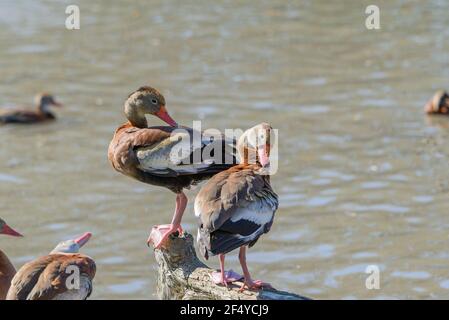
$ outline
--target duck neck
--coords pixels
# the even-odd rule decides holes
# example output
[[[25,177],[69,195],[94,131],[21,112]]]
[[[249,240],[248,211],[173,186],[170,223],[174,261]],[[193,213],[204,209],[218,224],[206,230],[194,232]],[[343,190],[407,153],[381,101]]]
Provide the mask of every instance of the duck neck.
[[[148,128],[148,124],[146,119],[144,118],[131,118],[133,119],[128,119],[132,126],[133,125],[134,127],[143,128]]]
[[[141,114],[136,108],[127,107],[129,106],[127,104],[125,107],[125,113],[127,120],[128,118],[129,123],[135,127],[142,128],[147,128],[148,124],[146,119],[145,114]]]
[[[245,165],[252,164],[259,164],[257,156],[257,151],[254,149],[241,146],[238,149],[238,150],[240,157],[240,163]]]
[[[38,107],[38,111],[42,114],[48,115],[52,115],[52,114],[49,109],[49,105],[41,103]]]
[[[16,271],[14,267],[4,252],[0,250],[0,300],[4,300],[9,289],[10,285],[12,279],[16,273]]]

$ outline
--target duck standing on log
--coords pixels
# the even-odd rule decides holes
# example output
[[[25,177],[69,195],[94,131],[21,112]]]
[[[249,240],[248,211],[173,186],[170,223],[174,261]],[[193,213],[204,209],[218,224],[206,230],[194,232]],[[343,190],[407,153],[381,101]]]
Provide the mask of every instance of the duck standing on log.
[[[7,300],[84,300],[88,298],[92,291],[92,282],[96,272],[96,266],[94,261],[89,257],[79,253],[80,248],[86,244],[92,235],[88,232],[78,238],[61,242],[56,247],[50,254],[39,258],[24,265],[16,274],[12,280],[10,288],[7,295]]]
[[[449,115],[449,94],[446,92],[442,90],[436,92],[432,98],[427,102],[424,108],[426,113],[431,114],[440,114]]]
[[[35,102],[37,110],[15,109],[10,109],[0,110],[0,124],[16,123],[17,124],[30,124],[48,121],[56,118],[54,114],[50,111],[50,107],[54,106],[59,107],[63,105],[56,101],[52,95],[46,93],[42,93],[35,96]]]
[[[220,274],[213,274],[214,279],[218,278],[217,283],[221,283],[226,286],[228,282],[233,282],[237,278],[224,271],[225,254],[240,247],[239,259],[244,275],[244,281],[241,290],[246,286],[251,289],[270,285],[259,281],[253,281],[249,272],[246,261],[246,254],[247,246],[252,247],[257,241],[261,235],[268,232],[273,222],[275,212],[278,207],[278,197],[270,185],[269,164],[270,149],[273,145],[274,132],[269,124],[262,123],[246,131],[238,141],[237,147],[241,160],[240,164],[214,176],[202,187],[195,200],[195,215],[199,218],[198,241],[200,251],[206,260],[211,255],[219,255],[220,263]]]
[[[117,129],[108,149],[108,158],[114,169],[123,174],[148,184],[167,188],[176,194],[176,207],[171,224],[155,226],[147,242],[152,242],[157,249],[165,242],[169,235],[177,231],[182,233],[181,222],[188,200],[183,190],[197,183],[233,166],[236,162],[235,157],[226,145],[227,141],[222,137],[212,140],[201,140],[198,145],[192,142],[194,130],[186,127],[181,127],[171,118],[166,109],[165,98],[159,91],[151,87],[142,87],[128,96],[124,107],[126,117],[128,121]],[[210,148],[212,143],[222,152],[220,161],[202,156],[203,148]],[[155,115],[171,126],[165,126],[149,127],[145,115]],[[173,157],[174,150],[188,151],[180,157]],[[199,153],[201,157],[195,159],[195,155]],[[187,140],[188,145],[184,146]]]
[[[16,272],[15,268],[6,255],[1,249],[0,252],[0,301],[5,299],[12,280]],[[22,235],[8,226],[4,220],[0,218],[0,234],[2,234],[17,237],[22,237]]]

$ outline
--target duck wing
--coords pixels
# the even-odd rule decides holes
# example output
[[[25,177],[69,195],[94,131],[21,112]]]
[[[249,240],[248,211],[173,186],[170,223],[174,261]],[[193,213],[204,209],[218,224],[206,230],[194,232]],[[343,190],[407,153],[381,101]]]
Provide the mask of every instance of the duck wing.
[[[216,137],[212,139],[203,138],[199,132],[189,128],[180,128],[172,131],[170,135],[161,139],[146,141],[145,145],[136,146],[134,149],[139,169],[145,172],[153,175],[169,177],[176,177],[188,175],[206,174],[219,172],[227,169],[236,164],[235,151],[232,141],[228,141],[222,136]]]
[[[271,187],[268,177],[258,174],[256,165],[239,165],[216,175],[207,182],[200,191],[195,200],[195,214],[200,220],[199,236],[200,250],[206,258],[209,250],[212,254],[226,253],[246,244],[254,245],[260,235],[269,231],[274,218],[274,214],[278,207],[278,197]]]
[[[53,254],[36,259],[26,264],[19,270],[11,282],[11,286],[7,295],[7,300],[49,300],[58,299],[59,296],[70,293],[72,297],[76,297],[80,299],[86,299],[92,293],[92,281],[95,275],[96,269],[95,262],[89,257],[79,254],[68,255],[64,254]],[[78,286],[69,277],[76,274],[80,276]],[[68,288],[69,285],[73,285],[73,288]]]
[[[12,110],[10,111],[5,111],[1,113],[0,114],[0,123],[30,123],[38,121],[40,119],[40,115],[33,111],[25,110]]]

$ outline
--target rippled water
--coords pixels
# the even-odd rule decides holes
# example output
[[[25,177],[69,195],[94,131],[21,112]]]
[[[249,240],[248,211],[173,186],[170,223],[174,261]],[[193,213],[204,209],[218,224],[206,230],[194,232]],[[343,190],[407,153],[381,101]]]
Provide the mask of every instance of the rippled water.
[[[47,89],[66,105],[56,123],[27,127],[0,127],[0,215],[27,237],[19,240],[3,237],[0,244],[17,266],[52,249],[58,241],[90,229],[95,236],[83,251],[95,258],[98,268],[93,298],[155,298],[155,261],[145,242],[151,225],[170,222],[175,196],[168,191],[136,182],[113,171],[107,161],[106,150],[114,129],[123,121],[122,106],[126,95],[144,83],[155,86],[165,94],[170,114],[184,125],[200,118],[204,126],[220,128],[233,127],[247,128],[263,120],[280,129],[280,170],[272,180],[281,202],[273,228],[249,253],[249,263],[254,275],[280,288],[316,298],[449,298],[449,205],[446,198],[449,191],[449,120],[423,116],[422,106],[438,87],[449,89],[448,3],[444,1],[381,1],[381,31],[368,31],[364,25],[366,1],[325,2],[311,1],[225,1],[218,3],[179,4],[174,1],[62,1],[0,1],[0,105],[31,103],[34,93]],[[81,8],[81,31],[65,30],[65,5],[76,3]],[[376,264],[381,270],[381,290],[365,289],[366,266]],[[191,200],[184,219],[184,228],[194,234],[195,222]],[[228,266],[239,271],[236,255],[230,255]],[[197,190],[187,193],[192,201]],[[219,266],[214,258],[210,265]]]

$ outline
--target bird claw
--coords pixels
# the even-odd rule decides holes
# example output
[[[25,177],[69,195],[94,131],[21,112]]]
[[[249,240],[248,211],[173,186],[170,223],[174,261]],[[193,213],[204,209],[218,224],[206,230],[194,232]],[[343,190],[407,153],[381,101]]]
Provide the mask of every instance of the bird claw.
[[[260,280],[244,280],[244,281],[240,289],[239,288],[239,292],[243,292],[245,289],[246,286],[249,290],[257,289],[255,290],[267,288],[268,289],[273,289],[273,286],[272,288],[271,284],[264,282]]]
[[[220,285],[224,285],[222,286],[228,287],[228,283],[232,283],[240,280],[244,277],[239,274],[233,271],[234,270],[228,270],[230,271],[225,271],[223,276],[222,278],[221,272],[213,272],[211,275],[212,280],[215,284]]]
[[[183,230],[181,226],[176,226],[172,224],[165,224],[167,225],[162,225],[154,226],[151,231],[149,238],[147,240],[147,245],[153,244],[153,245],[155,249],[159,249],[167,240],[170,235],[176,232],[177,232],[182,235],[183,231]]]

